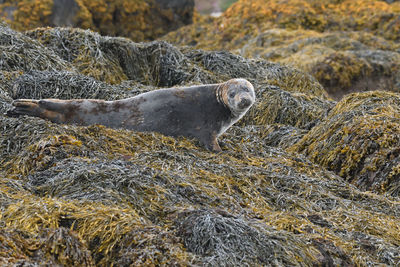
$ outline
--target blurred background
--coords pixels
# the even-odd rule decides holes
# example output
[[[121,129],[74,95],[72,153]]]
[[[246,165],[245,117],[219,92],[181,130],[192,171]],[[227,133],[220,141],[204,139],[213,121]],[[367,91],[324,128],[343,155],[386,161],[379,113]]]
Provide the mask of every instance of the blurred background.
[[[195,0],[195,5],[198,12],[202,14],[210,14],[217,15],[221,14],[221,12],[225,11],[227,8],[235,2],[237,2],[237,0]]]

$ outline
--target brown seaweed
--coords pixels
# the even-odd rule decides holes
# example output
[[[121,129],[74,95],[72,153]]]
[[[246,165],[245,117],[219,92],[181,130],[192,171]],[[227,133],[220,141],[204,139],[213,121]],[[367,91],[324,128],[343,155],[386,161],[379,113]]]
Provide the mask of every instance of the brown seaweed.
[[[195,50],[158,41],[138,44],[122,38],[103,37],[89,31],[56,28],[40,29],[24,34],[12,31],[4,25],[0,38],[8,39],[13,32],[14,43],[34,47],[40,54],[49,55],[55,67],[49,69],[33,64],[28,67],[20,60],[11,68],[3,64],[0,70],[0,102],[4,111],[15,97],[89,97],[116,99],[131,96],[164,86],[185,86],[193,84],[218,82],[237,77],[247,78],[255,85],[258,101],[239,125],[231,127],[220,139],[223,152],[216,154],[203,149],[195,140],[167,137],[157,133],[142,133],[96,125],[85,127],[55,124],[38,118],[10,118],[0,114],[0,264],[85,266],[139,265],[144,266],[172,265],[177,266],[219,265],[234,266],[252,265],[293,266],[328,265],[395,265],[400,263],[400,230],[399,226],[400,210],[397,173],[397,93],[376,92],[352,95],[337,103],[328,99],[322,87],[315,79],[299,70],[263,60],[249,59],[226,52]],[[97,59],[116,63],[99,76],[95,64],[91,70],[90,63]],[[74,60],[80,44],[88,45],[87,65]],[[371,188],[355,182],[365,173],[374,174],[377,179]],[[58,31],[71,50],[60,48],[57,39],[39,37],[55,36]],[[28,61],[31,54],[18,50],[18,56]],[[107,79],[121,70],[120,81]],[[333,149],[338,153],[319,155],[325,149]],[[0,42],[3,47],[12,47],[13,42]],[[365,157],[357,158],[357,152],[364,152]],[[360,168],[359,161],[366,166],[365,171]],[[339,164],[344,157],[347,165]],[[369,163],[377,163],[374,170]]]

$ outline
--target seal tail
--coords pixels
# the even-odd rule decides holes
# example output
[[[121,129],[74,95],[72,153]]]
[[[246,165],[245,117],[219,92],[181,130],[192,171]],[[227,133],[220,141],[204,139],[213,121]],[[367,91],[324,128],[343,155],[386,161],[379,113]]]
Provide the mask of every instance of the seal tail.
[[[10,117],[18,117],[24,115],[43,118],[48,119],[54,122],[63,122],[63,116],[60,112],[63,108],[63,104],[55,100],[48,99],[44,100],[22,99],[17,99],[11,104],[15,107],[12,109],[7,111],[6,115]]]

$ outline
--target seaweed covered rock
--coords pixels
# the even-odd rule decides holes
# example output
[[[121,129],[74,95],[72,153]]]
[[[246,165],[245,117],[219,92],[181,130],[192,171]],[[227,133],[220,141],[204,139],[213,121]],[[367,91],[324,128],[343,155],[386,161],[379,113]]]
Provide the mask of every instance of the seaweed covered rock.
[[[212,266],[218,265],[233,266],[240,262],[244,264],[270,265],[277,262],[274,255],[284,255],[284,247],[280,247],[279,242],[275,242],[276,236],[269,236],[264,234],[256,228],[245,221],[221,210],[193,210],[181,212],[176,221],[178,233],[182,238],[186,248],[192,252],[204,256],[206,264]],[[290,264],[290,260],[283,257],[279,259],[279,264]]]
[[[85,241],[97,265],[110,264],[117,260],[121,263],[153,264],[213,264],[228,261],[237,267],[245,260],[249,264],[296,265],[300,257],[307,265],[329,262],[340,264],[380,263],[385,262],[397,263],[400,259],[395,246],[399,231],[395,226],[400,213],[393,201],[378,195],[366,194],[347,184],[341,178],[314,165],[303,157],[272,148],[263,142],[263,135],[254,129],[254,135],[246,135],[250,129],[236,127],[224,139],[226,153],[216,156],[199,148],[192,141],[183,139],[176,140],[151,133],[145,134],[96,126],[84,127],[52,124],[39,119],[27,119],[1,118],[7,144],[1,143],[3,174],[23,182],[25,189],[21,195],[18,183],[7,185],[15,189],[2,196],[9,203],[3,207],[1,223],[36,236],[46,229],[57,229],[62,226],[72,228]],[[370,225],[368,229],[364,227],[366,220]],[[370,220],[375,216],[379,217],[376,222]],[[371,254],[371,246],[376,248]],[[361,243],[366,245],[360,250]]]
[[[194,10],[194,0],[176,0],[172,1],[160,0],[141,0],[129,1],[123,0],[113,1],[107,0],[94,2],[86,0],[65,0],[27,1],[20,1],[16,2],[7,0],[0,3],[0,14],[14,29],[21,30],[27,30],[39,27],[47,26],[58,27],[76,27],[93,30],[99,32],[104,35],[117,36],[124,36],[136,41],[153,40],[162,35],[170,31],[191,23]]]
[[[0,264],[7,266],[15,265],[26,266],[47,265],[78,266],[95,266],[91,254],[86,245],[74,232],[63,227],[56,229],[47,229],[42,231],[37,235],[32,235],[26,232],[15,230],[6,230],[2,229],[0,232]]]
[[[325,117],[327,113],[334,104],[334,102],[322,99],[318,97],[302,93],[295,92],[291,93],[281,89],[277,86],[265,86],[260,88],[257,96],[261,99],[244,119],[241,123],[246,124],[268,125],[276,123],[308,129],[312,128],[319,120]]]
[[[238,136],[243,135],[250,135],[248,136],[258,135],[263,142],[265,146],[278,147],[284,149],[290,147],[299,141],[309,130],[304,129],[300,129],[296,127],[291,126],[277,123],[274,123],[266,126],[246,126],[244,129],[245,133],[238,133],[237,132]],[[239,130],[236,127],[234,133]]]
[[[114,261],[113,263],[119,266],[155,266],[159,265],[182,266],[190,265],[195,257],[186,253],[183,245],[178,237],[172,233],[164,230],[160,227],[150,227],[148,226],[135,229],[125,234],[117,246],[113,251],[111,257]]]
[[[22,63],[13,69],[1,68],[0,73],[0,98],[3,110],[10,105],[12,98],[40,98],[44,97],[117,99],[166,86],[185,86],[202,83],[215,83],[239,77],[248,79],[255,85],[258,103],[238,126],[233,126],[221,138],[222,153],[217,154],[207,151],[194,140],[167,137],[157,133],[142,133],[121,129],[111,129],[98,125],[85,127],[56,124],[37,118],[24,117],[10,118],[0,114],[0,226],[0,264],[14,264],[83,266],[140,265],[149,266],[252,265],[292,266],[301,265],[400,265],[400,255],[398,251],[400,207],[398,196],[394,192],[391,197],[361,190],[333,172],[316,164],[300,153],[286,151],[302,142],[312,131],[325,123],[339,105],[329,100],[321,85],[311,76],[293,68],[261,60],[249,59],[226,52],[214,52],[177,47],[162,41],[138,44],[123,38],[103,37],[90,31],[58,28],[49,28],[15,34],[15,42],[34,44],[39,51],[51,51],[52,59],[72,67],[57,69],[24,68]],[[92,71],[111,64],[100,72],[90,72],[90,64],[97,62]]]
[[[292,0],[288,1],[272,0],[252,0],[250,1],[239,1],[232,6],[218,18],[206,18],[198,19],[195,23],[168,34],[164,39],[176,45],[187,45],[203,49],[228,50],[246,57],[261,58],[284,64],[289,64],[313,75],[325,88],[332,97],[339,99],[345,94],[357,91],[377,90],[400,91],[399,78],[400,74],[399,57],[399,17],[400,7],[399,3],[389,4],[379,0],[335,1]]]
[[[387,192],[394,196],[399,196],[400,192],[399,157],[399,150],[400,138],[399,134],[400,126],[400,96],[394,93],[384,92],[369,92],[365,93],[352,94],[346,97],[335,106],[324,120],[312,129],[293,147],[294,151],[301,152],[308,156],[311,160],[335,172],[363,190],[372,190],[378,192]]]
[[[291,0],[287,1],[277,0],[240,0],[227,9],[220,17],[212,19],[201,19],[193,24],[184,27],[167,35],[167,39],[175,44],[194,45],[198,48],[219,49],[223,48],[230,50],[242,47],[245,42],[262,32],[271,28],[300,29],[312,30],[320,32],[331,31],[351,31],[364,30],[391,40],[399,40],[400,36],[398,32],[400,7],[399,3],[389,4],[379,0],[359,0],[355,1],[349,0],[340,1],[332,0],[327,1],[305,0]]]
[[[400,90],[399,84],[400,66],[398,63],[400,59],[400,53],[389,51],[366,50],[347,53],[345,52],[333,53],[315,64],[312,68],[311,72],[324,86],[333,97],[340,98],[345,94],[358,91],[379,90],[383,90],[399,92]]]
[[[74,65],[80,73],[111,84],[118,84],[125,80],[136,80],[142,83],[163,86],[169,86],[179,84],[189,79],[192,75],[188,74],[195,67],[190,65],[185,56],[176,48],[165,42],[156,41],[148,43],[135,43],[128,39],[122,38],[105,37],[91,31],[87,30],[64,28],[40,28],[27,32],[27,35],[39,40],[43,45],[56,52],[60,57]]]
[[[87,30],[60,28],[41,28],[17,35],[19,42],[31,42],[38,51],[49,51],[53,53],[53,61],[70,65],[72,70],[68,71],[47,71],[36,67],[16,74],[7,68],[3,69],[4,90],[12,98],[99,98],[109,100],[132,96],[158,87],[165,87],[191,84],[220,83],[232,78],[246,78],[254,84],[259,101],[242,122],[263,125],[270,123],[281,123],[302,128],[308,127],[323,117],[332,104],[328,99],[326,92],[312,76],[293,68],[262,60],[247,59],[228,52],[216,51],[191,50],[187,48],[177,48],[164,41],[156,41],[148,43],[136,43],[124,38],[104,37]],[[303,112],[300,117],[295,114],[299,111]],[[25,60],[29,60],[30,56],[24,56]]]
[[[341,98],[343,94],[355,91],[379,90],[399,91],[400,57],[398,50],[399,44],[365,32],[338,32],[320,33],[308,30],[297,30],[274,29],[268,30],[246,43],[241,50],[242,55],[248,57],[258,57],[294,66],[312,74],[327,90],[330,95],[336,98]]]
[[[2,220],[15,228],[35,234],[42,231],[42,227],[74,226],[75,231],[86,241],[96,264],[106,264],[115,261],[117,256],[121,263],[149,259],[143,262],[187,263],[194,261],[201,264],[221,262],[228,259],[234,265],[239,265],[243,259],[250,264],[274,263],[295,264],[300,256],[307,264],[318,264],[325,261],[353,263],[351,258],[356,255],[366,262],[382,263],[381,254],[392,255],[394,239],[398,238],[396,228],[388,229],[385,225],[393,225],[400,210],[387,208],[392,202],[380,196],[365,194],[346,184],[338,177],[309,162],[305,159],[265,145],[261,134],[249,136],[238,127],[224,138],[227,154],[211,158],[208,152],[200,150],[192,143],[185,140],[176,140],[155,134],[143,134],[94,126],[89,128],[46,123],[39,119],[6,119],[1,126],[7,134],[6,139],[10,141],[9,148],[2,146],[2,151],[7,153],[3,165],[8,173],[18,175],[32,195],[9,194],[3,197],[20,199],[5,206]],[[365,232],[362,227],[363,221],[371,217],[374,212],[379,212],[379,222],[384,219],[387,224],[373,224],[373,230]],[[360,254],[359,250],[351,251],[365,240],[370,244],[381,247],[372,255],[367,247]],[[348,210],[351,221],[350,226],[343,222],[342,210]],[[221,236],[213,235],[212,229],[220,229]],[[394,254],[388,260],[397,263],[398,257]],[[324,239],[327,230],[334,241]],[[224,232],[235,234],[227,240]],[[166,241],[159,244],[154,235]],[[193,212],[185,213],[187,208],[191,208]],[[365,235],[356,235],[359,230]],[[183,246],[190,250],[184,253]],[[37,214],[47,214],[43,218]]]
[[[263,60],[253,60],[222,51],[213,51],[193,50],[186,48],[178,48],[166,42],[158,41],[147,43],[136,43],[124,38],[118,38],[104,37],[92,32],[78,29],[56,28],[40,28],[25,33],[56,53],[61,58],[75,66],[79,72],[105,82],[115,84],[128,79],[156,86],[171,86],[189,83],[213,83],[225,81],[231,78],[246,78],[257,85],[264,78],[266,83],[279,86],[284,90],[305,93],[327,99],[327,94],[320,84],[313,77],[298,70]]]
[[[73,70],[72,66],[57,56],[57,54],[52,50],[46,48],[38,42],[19,32],[13,30],[4,24],[0,24],[0,43],[1,53],[0,70],[9,72],[16,71],[22,72],[33,70]]]
[[[230,77],[242,77],[247,79],[256,85],[272,85],[280,87],[283,90],[291,92],[299,92],[318,97],[322,99],[328,99],[327,93],[315,78],[297,69],[274,63],[264,60],[253,60],[224,51],[215,51],[193,50],[186,48],[181,48],[183,54],[187,57],[195,64],[204,68],[207,73],[211,73],[224,81]]]

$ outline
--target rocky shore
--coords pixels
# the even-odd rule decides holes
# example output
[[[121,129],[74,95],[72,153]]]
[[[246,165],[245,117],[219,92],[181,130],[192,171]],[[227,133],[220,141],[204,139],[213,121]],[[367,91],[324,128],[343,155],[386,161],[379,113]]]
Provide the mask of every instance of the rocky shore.
[[[159,40],[138,43],[148,32],[143,30],[140,39],[112,36],[78,28],[50,27],[21,30],[2,21],[0,28],[0,265],[9,266],[369,266],[395,266],[400,264],[400,140],[399,49],[398,22],[400,7],[398,2],[390,4],[383,1],[333,1],[325,6],[318,1],[289,0],[237,1],[219,19],[195,15],[194,23],[166,35]],[[160,88],[215,83],[238,77],[249,80],[255,86],[257,101],[244,118],[220,137],[222,153],[211,153],[194,140],[168,137],[157,133],[142,133],[121,129],[110,129],[100,125],[84,126],[55,124],[38,118],[25,117],[11,118],[4,115],[16,98],[93,98],[111,100],[129,97]]]

